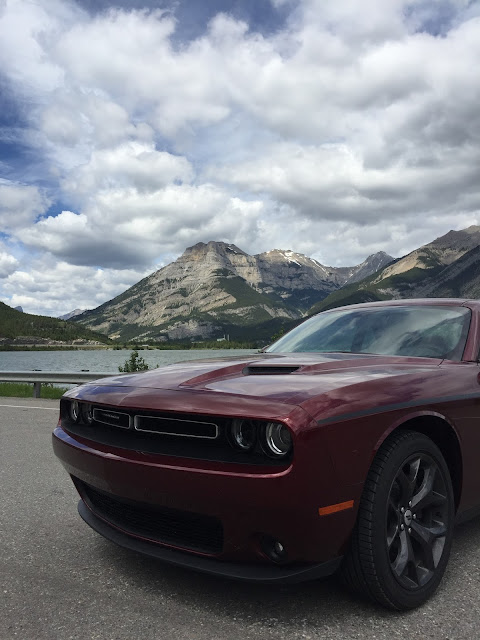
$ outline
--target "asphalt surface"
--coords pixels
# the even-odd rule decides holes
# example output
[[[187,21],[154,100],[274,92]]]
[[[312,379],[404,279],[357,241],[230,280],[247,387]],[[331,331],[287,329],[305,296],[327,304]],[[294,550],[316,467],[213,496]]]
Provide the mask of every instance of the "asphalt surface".
[[[390,613],[346,593],[335,579],[276,588],[228,581],[175,568],[122,549],[103,539],[82,522],[76,511],[77,496],[71,481],[52,453],[51,432],[57,421],[58,401],[0,397],[0,639],[65,640],[75,639],[136,640],[164,639],[173,640],[257,640],[277,638],[302,639],[324,638],[329,640],[418,638],[444,640],[480,638],[480,519],[457,528],[449,569],[442,585],[434,598],[420,609],[404,614]]]

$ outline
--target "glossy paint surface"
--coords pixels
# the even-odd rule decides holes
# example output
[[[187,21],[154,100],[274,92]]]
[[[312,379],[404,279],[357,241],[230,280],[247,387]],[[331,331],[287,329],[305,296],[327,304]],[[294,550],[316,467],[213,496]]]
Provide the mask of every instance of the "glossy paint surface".
[[[104,406],[279,421],[290,428],[295,449],[291,463],[271,467],[156,455],[101,445],[73,435],[59,425],[53,438],[55,452],[71,476],[115,496],[139,502],[210,515],[221,520],[225,533],[224,550],[215,558],[231,562],[268,563],[258,541],[265,535],[280,540],[287,550],[289,563],[321,563],[343,555],[348,544],[366,474],[380,445],[393,430],[404,427],[428,431],[430,437],[459,451],[460,460],[453,456],[451,472],[456,474],[458,513],[479,506],[480,484],[477,461],[480,450],[480,390],[478,365],[480,310],[478,301],[426,300],[414,304],[466,305],[472,312],[469,333],[462,361],[362,354],[260,353],[253,356],[182,363],[143,373],[115,376],[71,390],[66,396]],[[332,512],[324,508],[341,503],[353,504],[352,508]],[[262,366],[262,373],[255,373],[255,367]]]

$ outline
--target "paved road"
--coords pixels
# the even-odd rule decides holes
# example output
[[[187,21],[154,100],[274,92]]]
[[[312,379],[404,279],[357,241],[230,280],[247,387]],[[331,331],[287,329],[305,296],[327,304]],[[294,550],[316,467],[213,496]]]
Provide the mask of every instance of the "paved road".
[[[345,640],[356,639],[398,639],[474,640],[480,637],[480,520],[475,520],[457,529],[449,571],[442,587],[432,601],[419,610],[405,614],[393,614],[364,603],[346,594],[334,579],[288,587],[253,586],[204,576],[170,567],[119,548],[104,540],[81,521],[76,511],[77,497],[72,484],[51,451],[50,434],[57,419],[58,402],[49,400],[0,398],[0,640],[19,638],[31,640],[138,640],[259,640],[276,638]]]

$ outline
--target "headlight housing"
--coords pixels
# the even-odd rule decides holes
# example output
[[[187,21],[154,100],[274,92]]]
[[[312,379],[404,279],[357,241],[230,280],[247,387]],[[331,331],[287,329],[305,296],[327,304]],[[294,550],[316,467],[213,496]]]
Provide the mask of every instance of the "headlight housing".
[[[82,418],[85,423],[90,425],[93,421],[93,408],[91,404],[83,404],[82,409]]]
[[[74,400],[70,403],[69,411],[70,415],[70,417],[73,421],[74,422],[79,422],[81,414],[80,409],[80,407],[78,401]]]
[[[93,409],[93,405],[79,401],[75,399],[62,399],[61,404],[61,412],[62,418],[72,423],[79,425],[83,424],[90,425],[94,422]]]
[[[234,419],[230,427],[230,440],[234,447],[246,452],[254,449],[257,439],[257,428],[253,420]]]
[[[282,423],[269,422],[263,427],[262,442],[262,447],[267,455],[274,458],[282,458],[288,455],[292,448],[292,438],[290,430]]]
[[[233,448],[243,452],[251,452],[260,450],[265,455],[271,458],[280,459],[287,457],[291,452],[293,444],[291,433],[287,426],[281,423],[273,422],[265,422],[246,419],[234,419],[231,423],[228,430],[228,440]]]

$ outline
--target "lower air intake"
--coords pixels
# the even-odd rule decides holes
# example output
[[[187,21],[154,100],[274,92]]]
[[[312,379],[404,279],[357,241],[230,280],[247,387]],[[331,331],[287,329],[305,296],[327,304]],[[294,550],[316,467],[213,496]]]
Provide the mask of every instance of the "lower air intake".
[[[111,524],[129,534],[148,539],[152,541],[190,550],[211,554],[217,554],[221,552],[223,547],[223,528],[221,522],[213,517],[162,507],[153,506],[149,504],[125,500],[118,497],[98,490],[76,480],[77,485],[84,500],[94,513]]]

